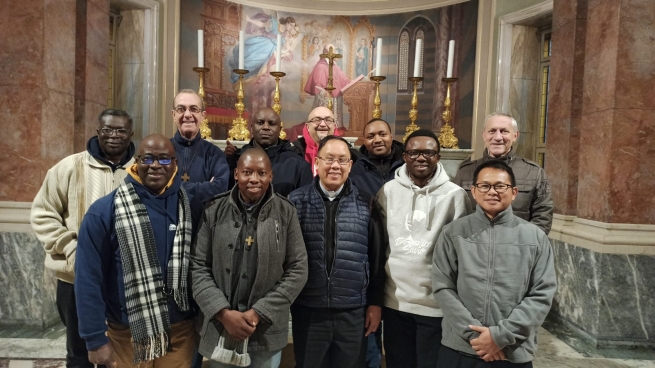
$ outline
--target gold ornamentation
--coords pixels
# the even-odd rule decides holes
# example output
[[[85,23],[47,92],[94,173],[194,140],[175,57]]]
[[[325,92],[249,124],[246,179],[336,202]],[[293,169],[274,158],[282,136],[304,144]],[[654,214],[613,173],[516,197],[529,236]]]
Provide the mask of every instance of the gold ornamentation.
[[[280,79],[286,75],[284,72],[270,72],[269,74],[275,77],[276,83],[273,99],[274,103],[272,109],[281,117],[281,111],[280,98],[280,94],[279,85]],[[286,133],[284,130],[283,122],[280,120],[280,128],[279,139],[286,140]]]
[[[454,134],[454,128],[450,126],[450,122],[452,119],[450,92],[451,85],[458,79],[456,78],[444,78],[441,80],[447,84],[447,92],[444,104],[444,110],[442,114],[442,117],[445,124],[442,127],[440,131],[439,140],[440,146],[444,148],[459,149],[458,144],[458,138]]]
[[[205,94],[204,87],[204,80],[205,74],[209,72],[209,68],[194,67],[193,70],[198,73],[199,77],[199,83],[198,94],[203,101],[203,106],[207,107],[206,106]],[[209,127],[207,118],[204,118],[200,125],[200,130],[201,138],[206,139],[211,139],[211,135],[212,133]]]
[[[379,90],[381,81],[383,81],[387,78],[384,76],[372,76],[371,75],[370,80],[374,81],[376,85],[376,90],[375,94],[374,103],[373,118],[377,119],[381,119],[381,115],[382,113],[380,107],[381,103],[380,94]]]
[[[324,88],[328,93],[328,105],[327,107],[331,110],[333,110],[333,98],[332,91],[336,89],[333,85],[333,73],[334,59],[342,58],[341,54],[334,54],[334,49],[331,45],[327,53],[319,54],[319,57],[328,59],[329,65],[328,85]]]
[[[237,100],[235,107],[237,111],[238,117],[233,120],[233,124],[232,128],[228,131],[228,140],[246,141],[250,139],[250,133],[247,128],[247,122],[242,116],[245,109],[245,104],[243,103],[244,97],[243,82],[243,76],[249,72],[249,70],[241,69],[234,69],[233,72],[239,75],[239,86],[237,96]]]
[[[409,112],[409,117],[411,122],[406,128],[406,133],[403,139],[403,143],[405,143],[409,135],[420,128],[414,123],[417,119],[418,115],[418,109],[417,111],[418,104],[417,87],[419,82],[423,81],[424,77],[410,77],[408,78],[413,84],[413,94],[411,102],[411,106],[412,108]]]

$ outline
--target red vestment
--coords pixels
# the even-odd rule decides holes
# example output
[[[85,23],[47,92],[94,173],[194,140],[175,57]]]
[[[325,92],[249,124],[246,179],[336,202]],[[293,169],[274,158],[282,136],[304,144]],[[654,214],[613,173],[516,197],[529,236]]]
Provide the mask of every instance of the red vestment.
[[[329,65],[325,58],[320,58],[313,69],[308,78],[304,91],[310,95],[315,96],[321,91],[315,88],[317,86],[324,89],[327,86],[329,73]],[[350,79],[345,75],[338,65],[334,64],[333,69],[333,85],[335,89],[333,92],[333,97],[337,97],[342,94],[341,89],[349,83],[350,83]]]

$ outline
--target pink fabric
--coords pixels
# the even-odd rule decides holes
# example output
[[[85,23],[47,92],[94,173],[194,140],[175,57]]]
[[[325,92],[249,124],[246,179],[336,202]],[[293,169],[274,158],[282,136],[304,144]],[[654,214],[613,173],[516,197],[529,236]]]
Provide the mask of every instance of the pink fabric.
[[[306,146],[305,159],[312,167],[312,172],[315,177],[317,173],[315,165],[315,158],[318,153],[318,144],[314,142],[314,141],[309,132],[306,124],[304,124],[303,131],[303,136],[305,140]],[[341,132],[335,128],[333,135],[337,136],[341,136]]]
[[[319,90],[314,87],[317,86],[324,88],[327,86],[329,73],[329,67],[328,63],[324,58],[320,58],[310,74],[304,89],[305,92],[312,96],[317,95]],[[333,86],[335,89],[332,96],[337,97],[341,95],[341,89],[349,83],[351,82],[336,63],[333,67]]]
[[[303,135],[306,144],[305,159],[312,167],[312,172],[315,177],[317,173],[315,165],[315,158],[318,152],[318,144],[314,142],[314,141],[309,132],[306,123],[303,129]]]

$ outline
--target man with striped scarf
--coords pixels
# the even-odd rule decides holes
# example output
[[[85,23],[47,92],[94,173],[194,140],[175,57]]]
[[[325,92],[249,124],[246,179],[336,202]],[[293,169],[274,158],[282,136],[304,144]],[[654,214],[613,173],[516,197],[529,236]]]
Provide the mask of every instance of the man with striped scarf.
[[[112,367],[188,367],[196,350],[197,340],[193,320],[195,313],[191,307],[191,299],[188,283],[189,253],[195,224],[202,208],[198,201],[191,198],[181,186],[181,178],[175,175],[177,170],[174,147],[166,137],[157,134],[145,137],[137,152],[136,164],[129,168],[126,181],[113,192],[95,202],[89,209],[82,223],[78,239],[75,290],[78,295],[77,302],[80,335],[86,341],[90,363]]]

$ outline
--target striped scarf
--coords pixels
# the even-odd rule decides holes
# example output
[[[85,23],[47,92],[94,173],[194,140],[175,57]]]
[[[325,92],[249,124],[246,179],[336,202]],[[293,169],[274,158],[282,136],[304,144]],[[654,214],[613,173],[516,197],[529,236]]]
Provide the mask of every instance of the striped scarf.
[[[167,304],[168,298],[172,296],[181,312],[189,310],[189,304],[187,290],[187,280],[192,232],[191,212],[188,198],[184,189],[180,188],[178,204],[178,224],[174,238],[172,253],[168,263],[168,281],[164,284],[156,249],[154,234],[146,208],[131,183],[125,182],[117,190],[115,197],[116,232],[120,248],[123,269],[128,320],[132,336],[135,363],[150,360],[165,355],[170,348],[170,320]]]

